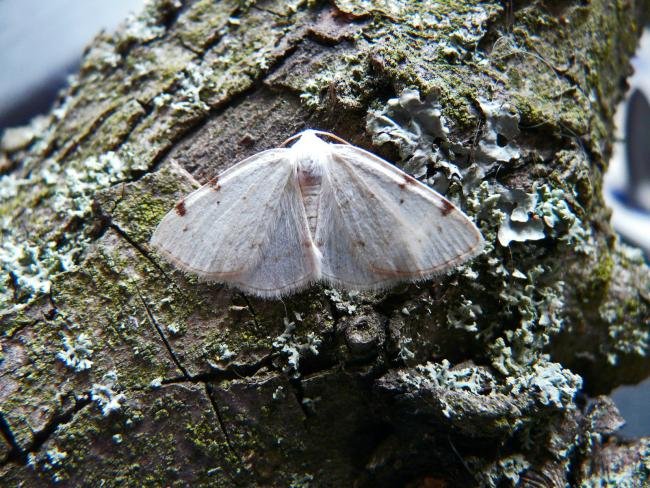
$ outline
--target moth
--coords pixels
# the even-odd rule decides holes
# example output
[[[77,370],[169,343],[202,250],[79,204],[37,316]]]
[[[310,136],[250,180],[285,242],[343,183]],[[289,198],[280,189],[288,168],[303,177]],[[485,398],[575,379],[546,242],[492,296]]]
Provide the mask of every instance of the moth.
[[[388,288],[400,282],[423,280],[448,271],[478,254],[485,244],[481,233],[467,216],[441,195],[381,158],[326,132],[307,130],[287,140],[290,146],[266,150],[241,161],[183,199],[160,222],[151,239],[152,246],[178,268],[207,280],[225,283],[250,294],[268,298],[277,298],[297,292],[319,281],[343,289],[372,290]]]

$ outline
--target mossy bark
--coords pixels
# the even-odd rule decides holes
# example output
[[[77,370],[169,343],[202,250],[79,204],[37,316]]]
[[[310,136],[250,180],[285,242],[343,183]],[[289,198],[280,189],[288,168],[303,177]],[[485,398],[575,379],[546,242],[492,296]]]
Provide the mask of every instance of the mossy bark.
[[[547,486],[647,483],[650,439],[624,440],[615,437],[622,420],[605,395],[587,404],[586,397],[648,376],[649,272],[639,254],[616,241],[601,194],[602,176],[611,152],[614,109],[622,97],[645,3],[638,1],[499,2],[361,2],[157,0],[112,36],[102,35],[91,44],[79,72],[50,115],[3,138],[0,189],[2,292],[0,379],[0,484],[85,486]],[[342,293],[319,286],[282,301],[263,301],[177,273],[150,249],[147,242],[158,221],[183,194],[250,154],[275,146],[306,126],[327,130],[394,161],[454,199],[479,225],[488,243],[485,254],[448,276],[379,293]]]

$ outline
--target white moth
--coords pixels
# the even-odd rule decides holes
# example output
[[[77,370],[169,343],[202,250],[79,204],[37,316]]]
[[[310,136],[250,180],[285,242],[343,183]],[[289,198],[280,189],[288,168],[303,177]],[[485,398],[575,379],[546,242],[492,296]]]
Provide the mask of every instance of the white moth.
[[[363,290],[387,288],[399,282],[422,280],[447,271],[476,255],[483,249],[483,238],[471,220],[444,197],[381,158],[327,133],[308,130],[291,138],[288,142],[298,139],[292,146],[267,150],[243,160],[183,199],[161,221],[151,239],[151,244],[175,266],[207,280],[222,282],[261,297],[276,298],[296,292],[320,281],[342,288]],[[334,139],[342,143],[326,143],[319,135]]]

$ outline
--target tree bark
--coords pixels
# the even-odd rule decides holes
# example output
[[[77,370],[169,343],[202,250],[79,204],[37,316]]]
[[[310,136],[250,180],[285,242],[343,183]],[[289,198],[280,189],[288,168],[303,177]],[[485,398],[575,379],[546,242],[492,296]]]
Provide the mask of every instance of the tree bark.
[[[612,145],[614,109],[622,97],[639,31],[643,0],[542,2],[294,1],[223,2],[158,0],[112,36],[100,35],[89,47],[80,70],[49,115],[3,136],[0,189],[2,292],[0,379],[0,484],[32,486],[488,486],[643,485],[648,482],[649,438],[625,440],[615,435],[623,420],[607,396],[586,399],[648,376],[649,271],[638,252],[621,244],[610,227],[600,188]],[[247,156],[274,146],[306,127],[325,129],[391,160],[453,199],[478,223],[488,244],[484,254],[446,277],[376,293],[345,293],[319,286],[282,301],[264,301],[178,273],[150,249],[147,242],[157,223],[183,194]]]

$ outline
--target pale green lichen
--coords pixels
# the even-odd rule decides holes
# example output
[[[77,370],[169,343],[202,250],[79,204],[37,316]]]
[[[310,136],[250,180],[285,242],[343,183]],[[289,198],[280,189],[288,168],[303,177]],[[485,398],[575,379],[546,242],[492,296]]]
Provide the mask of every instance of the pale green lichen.
[[[475,217],[488,242],[485,255],[456,275],[460,285],[448,287],[451,305],[456,305],[454,288],[462,288],[460,316],[455,318],[453,310],[444,303],[426,304],[430,309],[441,308],[440,323],[448,316],[457,320],[456,325],[468,329],[469,336],[479,344],[502,344],[501,373],[507,377],[514,377],[521,373],[526,383],[512,385],[514,389],[533,390],[540,406],[556,411],[559,404],[565,404],[578,381],[556,365],[539,358],[539,352],[548,342],[549,337],[564,326],[564,295],[570,292],[574,283],[554,285],[558,278],[554,272],[555,256],[541,255],[543,244],[527,241],[504,249],[498,246],[496,231],[506,218],[522,218],[525,205],[517,211],[507,206],[502,196],[504,188],[485,183],[481,191],[474,191],[483,176],[484,167],[478,163],[463,174],[460,159],[443,154],[426,162],[434,173],[434,178],[427,182],[435,184],[445,179],[453,194],[456,179],[461,175],[464,189],[469,198],[467,202],[468,213]],[[509,79],[492,69],[479,44],[492,22],[499,21],[504,14],[499,4],[461,5],[454,2],[437,4],[433,7],[403,2],[362,2],[340,1],[340,5],[355,12],[372,12],[372,20],[363,37],[364,42],[375,43],[370,51],[377,70],[372,76],[379,77],[398,91],[405,86],[418,86],[426,100],[432,86],[439,85],[442,91],[435,99],[445,124],[454,138],[456,134],[453,130],[461,128],[469,133],[477,126],[477,117],[468,101],[477,102],[475,84],[487,89],[488,84],[480,75],[488,72],[499,89],[493,93],[508,89]],[[206,79],[197,83],[183,71],[185,59],[182,55],[183,49],[148,49],[146,54],[139,53],[123,61],[128,66],[132,66],[134,59],[150,58],[147,62],[137,63],[134,77],[124,82],[125,86],[142,88],[145,92],[140,99],[147,103],[148,98],[162,93],[153,112],[133,135],[132,140],[121,148],[133,147],[136,154],[158,156],[161,147],[167,147],[182,130],[171,130],[183,126],[194,112],[201,113],[205,108],[202,104],[219,103],[245,88],[273,61],[268,46],[275,45],[285,33],[275,27],[259,29],[247,24],[246,4],[238,15],[240,22],[230,22],[231,13],[227,12],[223,20],[233,27],[259,34],[252,42],[239,42],[234,32],[213,24],[214,1],[196,2],[191,8],[200,3],[204,10],[196,15],[208,26],[214,26],[215,33],[190,27],[183,41],[194,47],[203,45],[198,42],[215,43],[219,36],[228,36],[227,42],[231,47],[224,48],[217,45],[203,59],[216,73],[225,72],[220,84]],[[145,290],[152,295],[152,302],[168,293],[178,296],[177,290],[166,287],[158,293],[155,289],[161,283],[156,270],[141,261],[127,245],[120,247],[121,253],[131,257],[121,258],[103,250],[111,246],[100,242],[99,249],[87,263],[84,273],[91,278],[86,281],[80,272],[64,276],[56,275],[55,283],[65,291],[60,296],[60,303],[74,310],[83,308],[83,302],[72,297],[91,286],[97,289],[97,295],[106,299],[106,308],[120,304],[126,304],[121,312],[100,313],[101,318],[87,322],[104,324],[112,345],[121,344],[123,340],[135,351],[138,365],[151,363],[139,361],[141,357],[153,358],[158,350],[139,343],[144,341],[146,317],[141,311],[136,311],[128,299],[138,290]],[[595,111],[581,103],[568,103],[580,100],[580,95],[565,97],[565,103],[559,103],[546,93],[525,89],[506,100],[514,105],[525,124],[531,125],[557,119],[572,130],[586,125],[585,121],[590,120],[598,129],[600,117],[588,119]],[[563,205],[572,213],[580,216],[579,226],[587,228],[591,223],[588,216],[583,216],[570,198],[561,176],[548,187],[551,192],[561,190],[565,193],[556,197],[549,195],[543,196],[550,207],[525,213],[529,220],[536,214],[543,222],[543,230],[548,243],[559,243],[563,255],[568,256],[572,244],[580,243],[578,229],[571,229],[570,215],[564,214]],[[199,351],[198,356],[214,352],[216,357],[227,360],[229,348],[244,351],[256,347],[268,350],[273,335],[279,333],[280,322],[268,318],[274,313],[267,309],[254,320],[241,320],[237,330],[228,331],[227,342],[217,333],[207,336],[205,352]],[[125,195],[120,208],[120,197],[115,199],[115,209],[110,204],[102,207],[107,211],[117,209],[115,221],[124,225],[137,242],[145,242],[151,227],[169,207],[168,195],[160,198],[147,188],[141,197]],[[126,463],[120,466],[120,471],[113,479],[116,484],[143,483],[160,484],[168,474],[175,476],[178,472],[176,462],[170,454],[176,447],[175,438],[163,439],[147,433],[137,445],[141,452],[155,452],[161,465],[169,468],[147,473],[145,463]],[[616,310],[610,300],[600,311],[611,326],[611,334],[622,351],[645,351],[643,344],[648,339],[621,331],[621,315],[638,307],[638,303],[627,303],[624,310]],[[515,455],[495,461],[494,467],[486,469],[490,483],[515,483],[519,475],[526,466],[526,461]],[[185,324],[193,308],[199,308],[193,298],[191,306],[178,303],[165,304],[153,312],[161,315],[161,324]],[[344,61],[337,73],[325,73],[329,66],[321,66],[323,75],[314,86],[304,83],[298,86],[308,86],[309,102],[316,102],[330,84],[338,84],[346,73],[344,56],[339,58]],[[119,68],[121,62],[116,56],[116,51],[107,45],[94,66],[85,65],[88,70],[116,67],[117,86],[123,82],[124,74]],[[205,427],[186,434],[198,449],[210,451],[211,459],[227,459],[225,455],[217,456],[205,446],[215,437],[215,431]],[[95,433],[99,427],[87,417],[98,414],[94,407],[88,416],[80,415],[70,429],[80,436],[73,442],[77,445],[90,432]],[[422,345],[416,334],[429,325],[430,319],[424,319],[419,323],[414,340],[406,335],[399,338],[400,351],[408,351],[413,357]],[[127,372],[128,365],[121,365],[120,375],[127,373],[130,386],[142,383],[142,377],[149,378],[163,374],[164,368],[157,369],[149,375],[142,375],[140,367],[132,369],[141,376]],[[333,303],[342,314],[354,314],[358,309],[360,301],[330,297]],[[598,283],[610,283],[613,266],[603,261],[594,271]],[[287,337],[277,350],[283,350],[286,344],[290,349],[283,353],[288,361],[297,345],[310,343],[308,339]],[[604,146],[605,131],[601,130],[602,137],[584,137],[597,161],[599,152]],[[147,32],[147,26],[156,24],[146,20],[143,33],[131,36],[132,42],[149,41],[156,42],[159,31]],[[178,411],[187,411],[187,402],[164,402],[168,418]],[[539,88],[539,74],[529,68],[526,74],[529,79],[519,78],[528,87]],[[168,110],[169,120],[163,130],[158,125],[165,113],[164,108],[176,102],[190,110]],[[549,83],[551,95],[560,93],[574,74],[569,74],[560,81]],[[421,303],[416,301],[400,307],[407,310],[415,323],[421,318],[418,309]],[[218,482],[226,479],[227,468],[221,466],[207,472]],[[531,35],[518,34],[518,41],[544,41],[544,36],[534,36],[536,26],[530,26]],[[482,89],[485,99],[500,107],[504,98]],[[449,375],[451,371],[475,368],[447,368],[436,362],[435,375]],[[92,150],[103,143],[91,137],[80,151]],[[310,475],[295,475],[294,483],[312,483],[314,478]],[[503,299],[505,309],[495,312],[490,307],[490,302]],[[84,462],[84,453],[69,454],[67,461]],[[76,133],[76,129],[67,127],[56,142],[65,141],[65,134]],[[162,389],[162,375],[152,382],[160,389],[147,394],[158,394]],[[528,265],[522,256],[540,261],[540,267]],[[63,117],[74,106],[64,103],[59,113]],[[592,76],[600,78],[599,67],[584,70]],[[552,15],[534,13],[544,22],[553,21]],[[175,77],[180,71],[187,79],[189,91],[183,88],[183,79]],[[77,257],[76,253],[64,267],[73,270]],[[150,274],[156,274],[155,287],[144,281]],[[488,352],[488,365],[499,353],[495,349]],[[105,73],[92,73],[97,84],[103,75],[108,76],[108,69]],[[112,93],[110,83],[100,95],[105,98]],[[381,19],[399,15],[399,22],[385,22]],[[41,259],[40,244],[35,240],[32,245],[37,249],[37,259]],[[590,30],[583,28],[586,24],[577,24],[576,29],[582,34]],[[263,338],[268,326],[274,331],[268,340]],[[16,191],[13,200],[24,187],[14,181]],[[214,306],[201,304],[202,308],[214,314]],[[174,90],[167,91],[174,82],[179,89],[178,99]],[[66,288],[65,282],[76,282],[82,286]],[[143,156],[140,163],[145,167],[152,160]],[[504,67],[508,66],[508,57],[504,56],[499,62]],[[461,64],[464,60],[474,63],[469,70]],[[286,467],[286,471],[295,470],[301,473],[305,468]],[[118,286],[105,284],[115,280],[120,277]],[[472,394],[472,385],[460,390]],[[494,289],[480,288],[487,281]],[[178,22],[180,26],[188,9],[182,13]],[[310,82],[311,76],[301,77],[301,82]],[[426,176],[421,165],[417,177]],[[307,321],[310,317],[313,308],[304,313]],[[494,379],[499,385],[503,381],[496,373]],[[155,140],[149,141],[146,131],[150,131]],[[595,251],[588,240],[586,251]],[[80,118],[80,126],[88,125],[88,121]],[[260,58],[254,60],[251,54],[262,53]],[[526,6],[517,14],[525,17]],[[150,86],[143,87],[148,79],[154,80]],[[260,45],[260,39],[266,39],[269,45]],[[119,463],[119,452],[111,463]],[[518,329],[517,333],[503,333],[511,329]],[[194,421],[186,420],[187,425],[197,425]],[[284,476],[284,468],[278,471],[278,476]],[[92,474],[88,482],[98,481]],[[259,445],[263,445],[263,440],[253,439]],[[452,144],[459,141],[453,140],[448,147],[453,152]],[[541,331],[541,341],[534,338]],[[195,287],[195,283],[190,281],[186,286]],[[531,189],[522,191],[532,196]],[[110,473],[116,473],[115,467],[111,466]],[[428,70],[426,66],[434,66],[436,70]],[[178,120],[184,113],[188,119]],[[61,432],[57,436],[64,437],[68,434]],[[125,435],[125,445],[131,440]],[[234,313],[246,314],[245,309]],[[521,42],[522,48],[531,46]],[[85,153],[77,159],[85,160]],[[596,294],[588,290],[590,298]],[[356,96],[350,91],[350,100]],[[618,17],[611,15],[613,23]],[[91,90],[91,95],[95,96],[97,91]],[[78,92],[85,92],[82,85]],[[460,384],[467,378],[460,377]],[[210,425],[215,423],[212,415]],[[123,278],[128,275],[138,278]],[[10,227],[8,222],[2,229]],[[111,147],[118,147],[119,141]],[[49,184],[56,184],[54,178]],[[309,355],[315,352],[305,350]],[[44,146],[37,140],[36,145]],[[284,18],[281,22],[291,22]],[[610,32],[607,28],[600,32]],[[243,63],[233,68],[235,63]],[[506,69],[506,74],[514,72]],[[546,117],[550,112],[554,117]]]
[[[143,10],[136,14],[131,14],[123,21],[123,28],[116,33],[116,40],[118,44],[145,43],[161,37],[165,32],[165,28],[162,24],[163,20],[163,13],[158,5],[151,1],[145,2]],[[181,0],[174,0],[168,3],[172,10],[179,10],[182,6]]]
[[[452,309],[449,310],[447,314],[447,325],[454,328],[463,329],[469,332],[478,332],[478,326],[477,319],[482,313],[481,307],[479,304],[475,303],[463,296],[460,296],[458,305]]]
[[[485,368],[480,368],[475,366],[461,367],[453,367],[448,360],[444,359],[442,362],[438,363],[427,362],[426,364],[416,366],[415,371],[401,372],[400,375],[402,381],[419,389],[442,389],[454,391],[466,391],[477,395],[484,391],[491,391],[496,385],[494,378]]]
[[[292,474],[290,483],[288,488],[310,488],[314,486],[314,476],[305,472],[304,474]]]
[[[415,358],[415,353],[410,349],[413,339],[410,337],[402,337],[400,336],[398,340],[397,347],[397,359],[401,360],[402,362],[406,363]]]
[[[495,161],[508,162],[519,158],[521,154],[520,148],[513,141],[520,133],[519,127],[520,117],[516,107],[510,103],[504,100],[489,100],[485,98],[479,97],[478,102],[485,117],[487,126],[485,127],[483,136],[478,145],[480,157]]]
[[[296,327],[295,322],[289,320],[285,317],[284,321],[285,329],[283,333],[275,338],[272,344],[274,349],[280,353],[286,360],[286,364],[282,369],[296,379],[301,376],[299,369],[301,356],[308,354],[315,356],[319,354],[318,348],[323,340],[313,332],[308,332],[304,338],[304,342],[300,341],[294,334]]]
[[[350,315],[354,314],[358,307],[362,299],[362,294],[355,290],[345,291],[334,289],[325,289],[324,293],[331,301],[339,312],[341,312]]]
[[[421,100],[419,91],[412,89],[405,89],[398,98],[389,99],[385,106],[380,109],[372,109],[368,112],[366,128],[370,134],[375,145],[380,146],[389,142],[394,143],[397,147],[405,169],[419,179],[427,174],[427,166],[443,159],[442,153],[434,147],[434,140],[438,139],[447,140],[449,131],[445,117],[442,112],[442,107],[434,93]],[[460,174],[459,171],[450,168],[451,174]]]
[[[517,376],[507,377],[506,384],[509,393],[516,396],[524,394],[532,395],[541,405],[562,410],[575,408],[574,399],[575,395],[582,387],[582,378],[557,363],[548,362],[548,358],[544,358],[532,366],[527,372]]]
[[[503,246],[508,246],[512,241],[521,242],[543,239],[548,236],[555,237],[570,244],[576,251],[587,254],[593,245],[590,233],[571,209],[566,199],[565,190],[558,188],[553,189],[547,184],[538,185],[534,184],[531,193],[516,189],[502,191],[499,206],[507,218],[501,219],[498,234],[499,243]]]
[[[482,466],[476,475],[477,479],[483,487],[496,488],[502,486],[507,483],[511,486],[517,486],[523,473],[532,466],[530,463],[522,454],[516,454],[503,457],[486,466]]]

